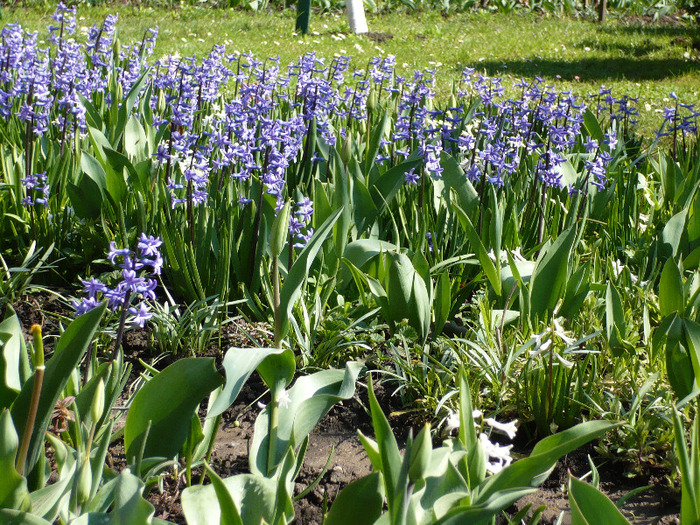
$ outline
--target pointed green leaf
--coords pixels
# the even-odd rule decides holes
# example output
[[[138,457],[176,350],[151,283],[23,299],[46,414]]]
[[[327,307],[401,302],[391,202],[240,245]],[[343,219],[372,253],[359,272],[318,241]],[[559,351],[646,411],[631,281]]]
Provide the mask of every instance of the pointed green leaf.
[[[571,510],[571,525],[596,525],[604,523],[607,525],[629,525],[629,521],[625,518],[616,506],[603,494],[594,487],[575,478],[569,474],[569,499]]]
[[[191,423],[191,419],[197,407],[208,394],[223,383],[223,379],[214,366],[214,358],[188,358],[177,361],[166,368],[145,384],[135,395],[126,419],[124,441],[127,458],[130,462],[134,460],[140,449],[144,449],[144,458],[153,457],[173,458],[181,448],[187,436]],[[142,443],[149,431],[146,443]]]

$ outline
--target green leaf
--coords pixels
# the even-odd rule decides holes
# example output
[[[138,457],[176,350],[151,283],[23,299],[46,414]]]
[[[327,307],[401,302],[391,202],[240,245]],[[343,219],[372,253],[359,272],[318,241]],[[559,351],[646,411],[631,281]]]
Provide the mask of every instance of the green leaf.
[[[387,500],[390,506],[396,501],[398,495],[397,491],[403,489],[398,486],[398,482],[402,464],[402,460],[396,439],[386,417],[381,409],[374,393],[373,384],[370,377],[369,386],[369,398],[373,429],[374,429],[381,460],[381,471],[385,479],[385,485],[387,496]]]
[[[242,474],[227,478],[222,481],[240,514],[243,523],[250,524],[270,523],[274,515],[277,487],[274,479],[268,479],[248,474]],[[202,486],[197,485],[186,488],[182,494],[182,508],[188,525],[215,525],[221,522],[222,513],[219,499],[216,490],[212,485]]]
[[[135,115],[131,115],[126,125],[123,144],[124,150],[131,159],[141,160],[147,156],[147,139],[145,131],[143,127]]]
[[[353,205],[353,218],[358,234],[362,234],[372,226],[380,211],[375,204],[370,192],[364,181],[357,177],[353,181],[352,191]]]
[[[147,524],[152,523],[155,507],[143,498],[144,483],[127,469],[121,472],[111,483],[104,486],[102,490],[108,493],[102,495],[112,502],[112,512],[92,512],[84,514],[69,523],[72,525],[118,525]]]
[[[0,415],[0,472],[2,472],[2,476],[0,476],[0,507],[19,509],[24,505],[28,498],[29,494],[26,479],[18,473],[15,467],[16,456],[19,445],[19,438],[15,430],[9,411],[5,408]]]
[[[700,388],[700,324],[684,318],[683,323],[684,335],[686,336],[688,355],[692,365],[692,370],[694,374],[694,388]]]
[[[4,525],[51,525],[51,523],[39,517],[17,510],[2,508],[0,508],[0,522]]]
[[[30,370],[21,325],[12,307],[8,305],[5,319],[0,325],[0,408],[8,408],[22,389],[23,377],[29,376]]]
[[[576,237],[576,228],[572,227],[561,233],[554,243],[550,245],[539,259],[533,272],[529,286],[530,308],[530,320],[538,319],[541,323],[550,317],[558,301],[562,296],[566,289],[569,259]]]
[[[659,282],[659,313],[662,318],[673,313],[682,313],[684,309],[684,291],[682,277],[676,262],[673,258],[669,258],[664,265]]]
[[[65,387],[70,376],[78,366],[92,340],[98,326],[106,308],[106,302],[96,308],[80,316],[71,322],[58,340],[54,354],[47,363],[43,381],[40,399],[24,471],[26,473],[31,472],[38,460],[39,454],[44,454],[44,436],[50,422],[51,415],[62,392]],[[27,422],[35,376],[33,374],[24,384],[20,393],[13,403],[11,410],[12,416],[18,435],[22,435]]]
[[[370,189],[371,194],[375,205],[381,213],[385,211],[387,207],[393,200],[405,183],[405,176],[408,171],[419,166],[421,160],[411,160],[399,164],[388,170],[379,177]]]
[[[243,522],[229,490],[218,475],[209,465],[205,463],[206,470],[211,480],[221,512],[220,525],[243,525]]]
[[[443,185],[442,195],[445,202],[450,202],[452,198],[451,191],[454,190],[459,207],[464,211],[467,216],[472,216],[478,210],[479,204],[479,197],[477,192],[454,157],[443,152],[441,155],[442,179]]]
[[[687,447],[685,428],[681,421],[678,410],[674,406],[673,411],[673,420],[676,449],[681,475],[681,509],[680,516],[683,523],[698,523],[700,519],[700,496],[697,492],[697,488],[700,481],[700,460],[698,456],[700,452],[700,426],[697,416],[694,420],[691,435],[692,447],[690,452]]]
[[[286,241],[289,236],[289,225],[291,210],[291,202],[288,199],[273,221],[270,233],[270,250],[272,258],[279,258],[284,248]]]
[[[604,523],[607,525],[629,525],[629,521],[625,518],[616,506],[603,494],[592,486],[577,479],[569,474],[569,499],[571,510],[571,525],[596,525]]]
[[[328,218],[317,230],[297,258],[284,281],[280,295],[280,307],[285,314],[283,321],[283,337],[289,329],[289,318],[292,314],[292,310],[296,302],[301,294],[302,286],[308,275],[312,265],[317,255],[328,235],[332,232],[333,226],[340,217],[343,212],[343,207]]]
[[[81,168],[85,176],[87,176],[99,189],[100,193],[103,194],[107,189],[107,179],[105,170],[98,160],[86,152],[82,152],[80,158]]]
[[[306,376],[300,377],[286,393],[289,398],[285,406],[280,405],[278,412],[277,440],[275,465],[279,465],[290,446],[294,451],[336,402],[353,397],[355,390],[355,382],[362,366],[359,362],[348,362],[344,370],[329,369]],[[255,429],[249,457],[251,473],[264,475],[271,470],[268,466],[268,427],[270,409],[268,405],[259,415],[255,423]]]
[[[75,211],[77,216],[82,219],[97,219],[101,213],[101,207],[103,198],[99,188],[89,177],[82,177],[79,186],[71,182],[67,182],[66,190],[72,206]]]
[[[104,151],[107,163],[106,180],[106,190],[112,201],[115,206],[120,203],[124,203],[129,189],[124,174],[126,172],[132,186],[146,194],[147,188],[142,188],[137,172],[130,160],[125,155],[105,146]]]
[[[467,214],[461,207],[455,204],[455,209],[457,210],[460,222],[469,240],[470,246],[475,252],[482,266],[484,272],[496,295],[500,296],[502,292],[502,284],[500,278],[500,274],[490,257],[486,249]]]
[[[207,416],[209,418],[215,417],[221,414],[232,405],[243,386],[252,373],[265,358],[273,354],[281,354],[285,350],[272,348],[230,348],[225,355],[222,364],[226,377],[226,381],[223,389],[209,410]]]
[[[602,129],[596,117],[590,110],[591,109],[586,109],[584,113],[584,126],[589,135],[594,139],[600,144],[602,144],[604,138]]]
[[[504,490],[498,493],[498,495],[483,503],[468,505],[449,505],[453,508],[445,514],[438,520],[434,522],[434,525],[451,525],[474,524],[482,524],[493,518],[496,514],[505,509],[526,495],[533,493],[536,489],[528,488],[514,488]]]
[[[535,487],[541,484],[547,477],[555,465],[559,458],[569,453],[592,440],[619,426],[620,424],[603,421],[591,421],[578,424],[572,428],[546,438],[537,443],[529,457],[517,461],[484,481],[475,491],[473,495],[473,503],[476,505],[484,502],[499,492],[517,487]]]
[[[422,341],[426,339],[429,332],[430,318],[430,298],[424,281],[415,269],[411,261],[405,254],[390,253],[386,255],[390,261],[386,285],[389,319],[394,322],[399,322],[404,318],[408,319],[409,323],[418,333]]]
[[[143,386],[135,395],[126,419],[124,441],[128,461],[132,462],[143,446],[144,458],[153,457],[173,458],[181,448],[188,434],[192,417],[198,405],[212,391],[223,383],[223,377],[215,370],[213,358],[188,358],[177,361],[166,368]],[[145,446],[144,441],[150,424],[150,428]]]
[[[612,283],[609,281],[606,289],[606,334],[608,342],[614,355],[619,357],[624,351],[624,347],[623,342],[627,332],[623,308],[619,293]]]
[[[688,208],[686,208],[669,219],[664,227],[661,236],[661,242],[660,251],[662,256],[676,258],[678,253],[685,230],[685,226]]]
[[[267,356],[263,359],[257,368],[258,372],[268,388],[272,390],[276,388],[285,388],[292,382],[296,368],[296,362],[293,351],[288,348],[278,353],[269,352]]]
[[[374,472],[347,485],[337,496],[325,520],[326,525],[373,525],[381,514],[384,497],[382,484],[381,473]]]
[[[434,321],[434,332],[436,335],[441,333],[443,328],[447,321],[450,314],[452,303],[452,285],[449,274],[446,272],[439,275],[436,284],[433,303]]]

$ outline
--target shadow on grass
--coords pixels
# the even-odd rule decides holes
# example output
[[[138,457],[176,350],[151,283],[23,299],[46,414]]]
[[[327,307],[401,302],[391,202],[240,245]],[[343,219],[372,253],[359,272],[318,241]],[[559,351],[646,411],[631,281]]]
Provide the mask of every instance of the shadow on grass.
[[[648,40],[639,45],[633,45],[629,43],[617,42],[602,42],[591,39],[582,41],[578,45],[581,47],[588,47],[595,51],[605,52],[618,51],[622,53],[627,57],[632,56],[637,57],[641,57],[660,50],[663,46],[655,44]]]
[[[539,59],[530,59],[503,61],[485,61],[472,65],[479,71],[485,70],[489,76],[502,76],[506,74],[510,74],[516,77],[531,77],[535,76],[552,77],[560,76],[563,80],[572,80],[577,76],[582,81],[626,80],[631,81],[660,80],[698,71],[698,64],[679,59],[589,58],[570,61],[561,60]]]
[[[644,24],[633,23],[629,24],[620,24],[613,26],[606,26],[600,27],[599,31],[616,36],[623,34],[646,35],[650,37],[663,35],[671,38],[681,36],[690,37],[688,38],[698,37],[700,33],[700,25],[668,25]]]

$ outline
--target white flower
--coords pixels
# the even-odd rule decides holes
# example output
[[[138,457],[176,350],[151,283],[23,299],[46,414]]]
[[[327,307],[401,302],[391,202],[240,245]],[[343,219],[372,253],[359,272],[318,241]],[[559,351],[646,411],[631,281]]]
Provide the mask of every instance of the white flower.
[[[450,410],[449,415],[446,421],[446,429],[448,434],[450,434],[454,431],[460,429],[460,418],[459,414],[454,412]]]
[[[575,339],[567,336],[563,328],[559,323],[556,318],[553,323],[554,324],[555,334],[563,341],[568,345],[575,343]]]
[[[501,423],[496,420],[492,418],[487,418],[484,422],[493,428],[502,432],[506,434],[511,441],[515,438],[517,431],[517,421],[512,421],[508,423]]]
[[[286,390],[282,390],[279,395],[277,399],[278,405],[283,408],[286,409],[288,408],[291,401],[287,391]]]
[[[512,457],[510,455],[510,450],[512,449],[512,445],[502,446],[492,443],[484,433],[480,433],[479,438],[486,455],[489,460],[486,465],[486,470],[492,474],[496,474],[506,467],[510,465],[512,461]]]

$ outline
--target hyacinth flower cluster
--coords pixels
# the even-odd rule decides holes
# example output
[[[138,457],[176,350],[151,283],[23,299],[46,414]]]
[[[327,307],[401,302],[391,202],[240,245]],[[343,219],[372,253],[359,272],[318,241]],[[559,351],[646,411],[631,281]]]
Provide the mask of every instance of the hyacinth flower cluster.
[[[48,204],[50,189],[48,182],[48,178],[45,172],[32,174],[28,177],[20,179],[23,184],[26,191],[26,197],[22,199],[22,202],[25,207],[30,207],[36,204],[46,207]]]
[[[191,57],[167,56],[150,63],[158,30],[148,31],[141,42],[114,50],[116,15],[89,29],[85,44],[73,40],[76,23],[75,10],[59,3],[51,30],[51,46],[42,49],[36,36],[15,25],[7,25],[0,34],[0,112],[7,118],[16,118],[29,128],[31,138],[47,134],[62,146],[76,143],[70,139],[88,131],[83,97],[97,106],[121,101],[110,98],[126,94],[144,74],[146,79],[138,96],[153,114],[150,123],[163,138],[153,155],[157,170],[155,174],[168,188],[172,208],[184,208],[192,221],[199,206],[208,205],[231,186],[240,206],[255,205],[259,214],[264,193],[274,197],[277,208],[291,195],[298,202],[312,192],[312,167],[333,160],[331,152],[351,131],[356,138],[376,122],[378,103],[394,105],[397,109],[390,133],[381,138],[374,168],[381,173],[413,157],[422,162],[405,174],[406,191],[419,190],[422,201],[426,177],[441,178],[444,154],[455,157],[474,186],[504,188],[512,177],[528,176],[544,188],[563,188],[562,163],[576,161],[583,174],[577,187],[565,187],[571,193],[588,191],[588,186],[605,187],[609,166],[626,128],[636,120],[635,98],[616,98],[607,87],[585,100],[546,84],[542,79],[515,82],[513,88],[521,95],[506,99],[503,81],[465,68],[452,104],[442,109],[433,106],[437,69],[417,71],[405,77],[397,74],[395,57],[372,58],[363,68],[353,68],[350,57],[337,57],[328,62],[309,52],[284,69],[278,59],[259,60],[250,54],[228,53],[224,46],[216,46],[201,61]],[[679,103],[667,111],[666,133],[682,137],[697,132],[697,111]],[[582,124],[587,110],[610,123],[605,137],[583,139]],[[26,165],[32,166],[30,146]],[[31,169],[24,178],[32,184]]]
[[[308,226],[314,213],[313,202],[307,197],[295,204],[295,208],[293,213],[290,217],[289,230],[290,237],[297,239],[293,246],[294,248],[303,249],[306,244],[314,233],[314,229]]]
[[[0,93],[0,113],[6,118],[13,114],[21,121],[30,126],[31,136],[39,137],[50,131],[63,145],[76,132],[84,133],[86,129],[85,109],[79,97],[92,99],[95,93],[105,93],[109,84],[109,78],[112,73],[113,57],[112,47],[117,17],[109,15],[101,26],[94,26],[89,30],[86,44],[76,42],[73,37],[76,30],[76,8],[59,3],[51,19],[56,23],[49,26],[49,48],[40,48],[37,33],[26,32],[17,24],[7,24],[0,33],[0,45],[2,52],[0,63],[0,81],[4,86]]]
[[[107,258],[112,265],[121,269],[121,279],[114,287],[110,288],[104,283],[94,278],[82,281],[85,297],[80,301],[73,302],[77,315],[81,315],[97,307],[103,299],[108,301],[108,308],[115,312],[128,312],[132,316],[131,323],[142,328],[152,316],[147,301],[154,301],[157,282],[153,277],[160,275],[163,262],[160,251],[161,240],[142,233],[138,241],[136,254],[127,248],[117,248],[113,240],[110,244],[110,248]]]
[[[679,101],[674,91],[669,95],[674,102],[673,107],[664,107],[664,121],[660,129],[656,133],[657,138],[667,137],[671,137],[673,142],[673,152],[674,158],[677,154],[678,142],[682,143],[684,150],[693,137],[697,138],[698,132],[698,123],[700,116],[700,111],[696,110],[694,104],[686,104]]]

